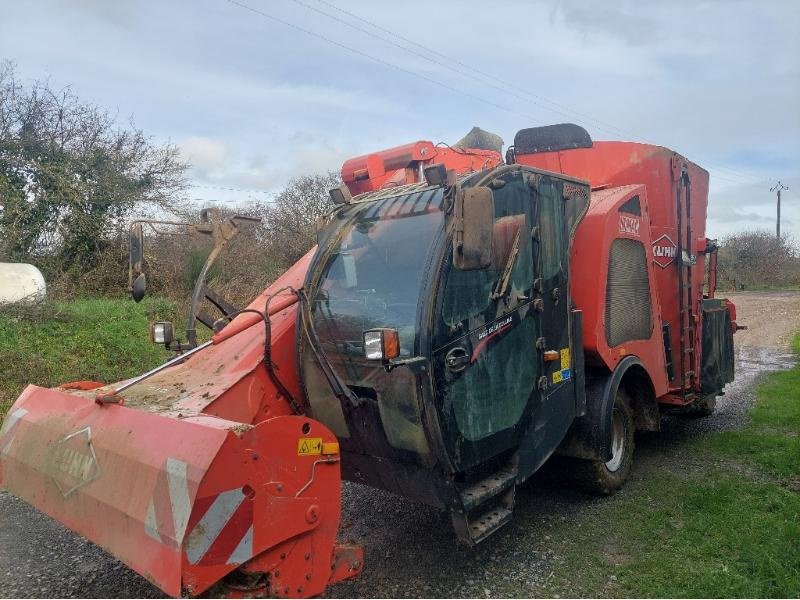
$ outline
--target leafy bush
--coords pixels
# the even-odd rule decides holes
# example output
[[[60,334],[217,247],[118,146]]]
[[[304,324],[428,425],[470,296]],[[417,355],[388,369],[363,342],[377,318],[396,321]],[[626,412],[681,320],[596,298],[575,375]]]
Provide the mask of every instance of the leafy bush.
[[[776,238],[774,234],[764,231],[751,231],[731,235],[721,241],[718,259],[718,283],[720,287],[731,289],[760,289],[774,287],[788,287],[800,285],[800,254],[794,240],[789,237]]]
[[[179,206],[186,165],[180,161],[175,146],[153,144],[145,134],[131,123],[121,128],[111,114],[78,98],[69,88],[53,89],[47,81],[38,81],[26,86],[17,77],[10,62],[0,65],[0,260],[34,263],[42,269],[49,282],[65,273],[76,280],[92,281],[92,272],[105,271],[106,255],[118,256],[117,240],[133,212],[174,210]]]

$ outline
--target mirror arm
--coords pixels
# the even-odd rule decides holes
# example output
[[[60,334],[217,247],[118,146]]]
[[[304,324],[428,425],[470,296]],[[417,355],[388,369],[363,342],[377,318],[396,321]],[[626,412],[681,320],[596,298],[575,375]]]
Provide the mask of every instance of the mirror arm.
[[[188,343],[193,346],[197,345],[196,322],[200,304],[205,297],[206,278],[211,267],[221,252],[224,246],[240,232],[239,228],[235,219],[228,219],[224,222],[212,221],[211,226],[211,233],[214,239],[215,245],[206,260],[200,273],[197,278],[193,292],[187,320],[186,333]]]
[[[403,359],[394,359],[384,363],[384,370],[389,373],[396,368],[401,367],[407,367],[414,374],[420,374],[426,372],[427,358],[420,356]]]
[[[453,241],[455,249],[459,252],[461,252],[463,248],[463,235],[464,229],[463,206],[463,199],[457,198],[464,193],[459,187],[453,190],[453,200],[450,205],[453,215],[454,236]]]

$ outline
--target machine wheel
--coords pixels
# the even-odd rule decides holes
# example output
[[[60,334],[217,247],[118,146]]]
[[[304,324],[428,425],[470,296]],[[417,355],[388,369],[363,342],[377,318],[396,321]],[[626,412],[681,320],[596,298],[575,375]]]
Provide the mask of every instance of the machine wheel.
[[[608,461],[576,459],[573,471],[577,484],[591,492],[606,495],[612,494],[621,488],[629,476],[633,462],[635,425],[630,401],[626,393],[622,390],[618,390],[615,399],[612,416],[612,458]]]

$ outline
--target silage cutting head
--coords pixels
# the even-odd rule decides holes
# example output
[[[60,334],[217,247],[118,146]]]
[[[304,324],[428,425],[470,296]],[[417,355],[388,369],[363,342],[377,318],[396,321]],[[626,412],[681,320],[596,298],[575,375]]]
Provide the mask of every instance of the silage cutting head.
[[[53,389],[29,386],[12,407],[0,432],[0,483],[4,488],[99,545],[172,596],[195,595],[208,591],[228,595],[307,596],[321,594],[327,584],[359,573],[362,563],[361,548],[337,545],[341,487],[338,443],[332,433],[317,421],[294,413],[272,385],[263,368],[264,328],[257,322],[251,327],[238,326],[237,333],[119,393],[123,403],[97,402],[106,394],[114,394],[114,387],[84,382]],[[272,330],[272,349],[293,346],[295,307],[284,307]],[[287,352],[276,354],[275,361],[288,360]]]

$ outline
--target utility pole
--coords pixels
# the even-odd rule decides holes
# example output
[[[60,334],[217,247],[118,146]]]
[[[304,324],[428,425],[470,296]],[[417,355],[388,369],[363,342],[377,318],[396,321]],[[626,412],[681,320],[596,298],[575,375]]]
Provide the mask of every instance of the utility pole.
[[[777,194],[777,212],[776,231],[776,235],[779,240],[780,237],[780,219],[781,197],[781,191],[790,189],[788,187],[783,185],[779,180],[769,191],[775,191]]]

